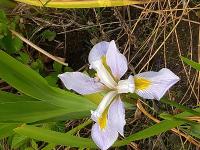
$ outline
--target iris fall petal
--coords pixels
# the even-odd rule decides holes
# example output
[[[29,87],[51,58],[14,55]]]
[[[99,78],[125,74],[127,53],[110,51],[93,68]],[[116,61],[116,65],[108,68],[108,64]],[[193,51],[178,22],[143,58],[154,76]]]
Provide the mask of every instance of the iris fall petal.
[[[157,99],[157,100],[161,99],[168,89],[172,86],[179,81],[179,77],[177,76],[167,68],[163,68],[158,72],[151,71],[138,74],[134,76],[135,84],[135,92],[140,96],[146,99]]]
[[[67,89],[71,90],[71,89],[75,91],[80,94],[84,95],[89,94],[100,92],[104,89],[104,88],[103,84],[102,84],[94,79],[95,78],[91,78],[85,74],[84,74],[80,72],[68,72],[61,74],[58,76],[61,80]]]
[[[124,127],[126,123],[125,118],[125,107],[123,102],[121,100],[119,95],[118,98],[112,102],[112,104],[110,106],[108,113],[108,119],[113,128],[117,128],[116,129],[122,136],[124,136]]]
[[[99,126],[98,123],[96,123],[92,126],[91,135],[93,140],[96,144],[101,150],[106,150],[113,145],[116,140],[117,140],[118,136],[118,133],[115,129],[114,131],[111,125],[110,127],[109,123],[106,128],[102,130]]]

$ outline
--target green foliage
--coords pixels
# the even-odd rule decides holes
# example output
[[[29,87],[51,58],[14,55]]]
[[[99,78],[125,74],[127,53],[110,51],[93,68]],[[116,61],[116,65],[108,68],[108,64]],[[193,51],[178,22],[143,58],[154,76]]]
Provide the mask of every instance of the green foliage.
[[[15,7],[15,3],[13,1],[9,0],[0,0],[0,8],[10,8]]]
[[[189,65],[195,69],[200,71],[200,64],[188,59],[184,57],[181,57],[181,58],[185,63]]]
[[[37,72],[39,73],[39,72],[43,70],[44,66],[42,61],[39,59],[35,59],[37,60],[31,63],[31,68]]]
[[[19,51],[23,46],[23,44],[21,40],[17,37],[12,36],[11,31],[10,33],[9,29],[13,29],[15,30],[18,23],[19,25],[19,17],[17,16],[11,21],[8,20],[4,12],[5,11],[0,10],[0,49],[2,49],[6,51],[7,53],[12,54],[19,52]]]
[[[17,122],[33,122],[41,120],[51,119],[52,118],[61,116],[66,114],[70,112],[70,110],[61,108],[35,99],[24,95],[18,96],[14,94],[9,93],[0,91],[0,122],[10,122],[8,123]],[[64,117],[63,120],[67,120],[69,118]],[[71,114],[70,117],[72,118]],[[75,116],[74,116],[75,118],[77,117]],[[39,115],[42,114],[44,115]]]
[[[20,125],[19,123],[15,123],[17,124],[13,123],[8,124],[6,123],[0,123],[0,139],[4,138],[11,135],[13,133],[13,129]]]
[[[8,83],[29,96],[23,95],[17,95],[1,91],[0,92],[0,122],[4,122],[0,128],[0,137],[2,138],[10,135],[13,133],[13,129],[21,124],[13,124],[13,122],[25,122],[29,123],[39,121],[47,122],[52,121],[64,120],[77,118],[81,118],[88,115],[91,109],[95,108],[95,105],[94,105],[86,99],[80,96],[58,89],[56,89],[47,84],[46,80],[39,75],[28,67],[19,62],[8,55],[4,52],[0,50],[0,78],[4,79]],[[13,147],[17,147],[25,141],[20,138],[15,138],[13,142]],[[61,71],[59,65],[54,65],[57,71]],[[6,121],[10,124],[5,124]]]
[[[64,67],[64,72],[72,72],[73,70],[71,67],[67,66]]]
[[[48,84],[44,78],[43,78],[37,73],[29,68],[28,66],[24,65],[18,61],[8,55],[4,52],[0,50],[0,77],[12,86],[14,87],[23,93],[30,96],[34,98],[50,104],[58,106],[62,108],[67,108],[66,111],[71,112],[78,112],[83,113],[84,111],[88,112],[88,115],[91,109],[95,108],[95,105],[89,101],[87,99],[77,95],[60,89],[54,88],[49,85]]]
[[[53,63],[53,68],[54,72],[51,73],[47,76],[45,78],[50,85],[56,87],[58,87],[57,83],[59,78],[58,77],[58,73],[59,75],[62,71],[62,65],[56,62]]]
[[[65,73],[66,72],[74,71],[69,67],[64,67],[64,70],[63,68],[63,66],[60,64],[54,61],[53,66],[53,72],[52,72],[45,77],[46,81],[47,79],[48,84],[49,84],[54,87],[58,87],[58,83],[57,85],[58,79],[59,81],[58,75],[62,73],[62,69],[63,69]]]
[[[28,140],[28,137],[21,135],[17,134],[13,134],[15,135],[12,137],[11,147],[12,149],[16,149],[21,147],[28,142],[29,138]]]
[[[44,40],[53,41],[54,40],[56,36],[56,32],[48,30],[46,30],[42,32],[41,35]]]
[[[39,101],[31,97],[24,95],[18,95],[6,92],[0,90],[0,104],[9,103],[17,102],[21,102],[25,101],[23,102],[32,101]]]
[[[5,36],[6,36],[8,31],[7,27],[8,26],[2,23],[0,23],[0,39],[1,39]]]
[[[24,52],[20,51],[18,52],[19,56],[17,57],[17,61],[18,60],[24,64],[29,64],[30,60],[30,58],[28,54]]]
[[[84,147],[92,148],[96,148],[96,147],[92,141],[92,140],[84,138],[76,137],[72,136],[68,134],[61,133],[49,130],[36,127],[32,126],[29,126],[25,125],[27,126],[22,126],[15,129],[15,133],[16,132],[20,134],[28,136],[35,139],[45,141],[50,143],[54,143],[58,145],[63,145],[75,147],[79,147],[86,148]],[[157,135],[170,129],[183,124],[187,122],[184,121],[176,120],[166,120],[162,121],[158,124],[156,124],[148,128],[131,135],[123,140],[116,142],[114,146],[120,146],[125,145],[133,141],[147,138],[152,136]],[[182,113],[177,115],[174,117],[181,118],[186,117],[192,115],[192,114],[188,112],[184,112]],[[195,111],[199,112],[200,110],[200,109],[196,109]]]
[[[4,12],[5,11],[0,10],[0,39],[7,35],[8,29],[8,25],[7,27],[8,21]]]
[[[26,150],[35,150],[35,149],[31,147],[27,147],[27,148],[24,149]]]
[[[28,125],[24,125],[24,126],[19,127],[14,130],[16,132],[22,135],[27,135],[32,138],[35,139],[49,142],[50,143],[55,143],[59,145],[65,145],[75,147],[81,147],[96,148],[96,146],[90,139],[78,137],[67,134],[62,133],[49,130],[33,126]]]
[[[36,142],[34,141],[36,140],[31,140],[31,145],[34,150],[38,150],[38,146]]]
[[[195,137],[200,139],[200,125],[198,124],[194,125],[193,124],[190,128],[189,134],[194,135],[192,136],[196,136]]]
[[[58,74],[53,72],[54,73],[52,73],[45,77],[46,81],[47,79],[48,84],[54,87],[58,87],[57,83],[58,79]]]
[[[200,115],[200,113],[194,110],[182,105],[177,103],[177,102],[169,100],[165,98],[162,98],[160,101],[164,103],[168,104],[177,108],[183,111],[186,111],[192,113],[194,115]]]
[[[44,150],[50,150],[54,149],[55,145],[56,144],[51,144],[53,143],[49,144],[43,148],[41,149]]]
[[[125,145],[131,142],[132,141],[144,139],[151,136],[157,135],[161,133],[171,129],[173,128],[184,124],[188,122],[181,120],[163,120],[163,121],[148,128],[138,132],[132,135],[131,135],[123,140],[116,143],[115,146],[118,146]],[[183,113],[176,115],[175,116],[175,117],[180,118],[184,118],[192,115],[191,113],[187,112],[183,112]],[[195,110],[195,111],[200,112],[200,108],[196,109]]]
[[[195,137],[200,138],[200,126],[199,124],[184,117],[176,117],[172,115],[166,113],[162,113],[161,115],[160,113],[160,117],[167,120],[171,120],[184,121],[186,124],[187,122],[187,128],[190,128],[187,130],[185,130],[187,133]],[[170,105],[175,107],[183,111],[191,113],[194,116],[200,116],[200,112],[192,109],[188,108],[187,107],[177,103],[175,101],[171,101],[167,99],[163,99],[165,98],[161,99],[161,102],[163,102]],[[190,61],[189,61],[189,63],[194,63]],[[188,62],[187,58],[186,61]],[[185,59],[184,60],[185,62]]]
[[[12,36],[10,32],[8,33],[7,34],[7,35],[3,37],[0,41],[0,45],[1,49],[5,50],[7,53],[12,54],[19,52],[22,47],[23,47],[23,43],[22,42],[19,38],[15,37]]]
[[[55,72],[60,73],[62,72],[62,65],[56,62],[53,63],[53,68]]]
[[[11,123],[14,122],[35,122],[41,120],[52,118],[57,116],[66,115],[69,113],[71,113],[75,110],[69,109],[63,109],[47,103],[40,101],[30,101],[24,102],[26,101],[19,101],[21,102],[5,103],[0,104],[0,121],[3,122]],[[43,115],[40,115],[41,114]]]

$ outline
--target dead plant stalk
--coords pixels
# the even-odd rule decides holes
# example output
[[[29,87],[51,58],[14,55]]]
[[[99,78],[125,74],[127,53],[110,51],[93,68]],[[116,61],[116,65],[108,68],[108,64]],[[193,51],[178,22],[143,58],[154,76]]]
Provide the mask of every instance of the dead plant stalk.
[[[29,40],[25,38],[17,32],[13,30],[9,30],[13,33],[12,34],[16,36],[24,42],[38,51],[43,54],[57,62],[65,66],[69,66],[67,65],[69,64],[65,63],[58,58],[47,52],[30,41]]]

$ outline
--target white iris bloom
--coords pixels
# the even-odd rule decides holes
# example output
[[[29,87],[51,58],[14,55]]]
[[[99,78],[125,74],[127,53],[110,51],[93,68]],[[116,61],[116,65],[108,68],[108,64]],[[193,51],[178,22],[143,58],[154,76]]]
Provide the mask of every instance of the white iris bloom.
[[[124,105],[120,98],[120,93],[136,93],[140,96],[146,99],[155,99],[159,100],[172,85],[179,81],[179,77],[177,76],[167,68],[163,68],[158,72],[151,71],[138,74],[134,76],[130,75],[128,79],[124,80],[119,79],[124,75],[128,68],[127,58],[119,52],[114,41],[108,42],[103,41],[95,45],[90,52],[89,57],[90,68],[96,70],[97,74],[98,81],[94,78],[90,78],[90,77],[80,72],[67,72],[59,75],[59,77],[65,85],[67,89],[71,89],[79,93],[85,95],[105,91],[109,91],[104,97],[95,111],[91,111],[91,117],[95,123],[92,128],[91,135],[93,140],[100,149],[105,150],[112,146],[117,139],[119,134],[123,136],[124,134],[124,127],[126,123],[125,118],[125,110]]]

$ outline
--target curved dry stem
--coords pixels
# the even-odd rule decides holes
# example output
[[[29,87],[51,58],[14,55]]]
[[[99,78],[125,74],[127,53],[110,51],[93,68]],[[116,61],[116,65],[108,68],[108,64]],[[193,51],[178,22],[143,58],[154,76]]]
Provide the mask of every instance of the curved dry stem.
[[[10,30],[12,33],[13,34],[23,41],[24,42],[32,47],[43,54],[57,62],[65,66],[68,66],[68,64],[61,61],[61,60],[47,52],[30,41],[25,38],[17,32],[13,30],[10,29]]]
[[[171,131],[172,131],[176,134],[185,138],[185,139],[199,148],[200,148],[200,142],[195,139],[189,135],[186,135],[180,131],[175,128],[171,129]],[[149,118],[155,122],[158,123],[161,121],[159,120],[147,112],[144,108],[141,103],[141,100],[138,100],[137,102],[137,106],[140,111]]]

